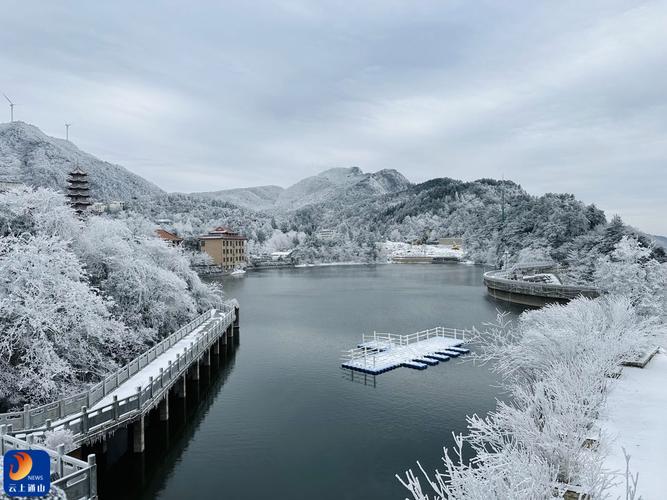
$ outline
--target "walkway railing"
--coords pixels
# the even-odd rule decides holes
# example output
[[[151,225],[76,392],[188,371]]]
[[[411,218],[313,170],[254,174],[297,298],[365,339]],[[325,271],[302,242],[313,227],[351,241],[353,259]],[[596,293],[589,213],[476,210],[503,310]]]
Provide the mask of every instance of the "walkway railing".
[[[592,298],[599,296],[600,290],[594,287],[575,285],[568,285],[549,283],[541,283],[512,279],[509,278],[506,271],[490,271],[485,273],[483,277],[484,283],[488,288],[510,293],[529,295],[549,298],[564,299],[570,300],[582,296]]]
[[[451,338],[464,341],[467,330],[443,327],[437,327],[425,330],[405,335],[375,332],[372,334],[363,334],[361,346],[359,347],[343,351],[342,357],[342,361],[346,362],[365,357],[371,354],[382,356],[382,352],[378,354],[378,350],[388,351],[396,347],[405,347],[434,337]]]
[[[91,387],[86,391],[49,403],[34,408],[27,404],[24,407],[23,411],[17,411],[0,414],[0,424],[6,424],[11,425],[14,431],[38,427],[46,424],[48,420],[55,421],[80,412],[83,406],[90,408],[101,400],[108,394],[159,356],[212,317],[216,309],[212,309],[199,316],[130,362]],[[238,303],[222,304],[223,309],[229,314]]]
[[[64,445],[60,445],[56,451],[48,449],[6,434],[7,425],[0,425],[0,452],[3,456],[8,450],[21,449],[37,449],[45,451],[49,455],[52,480],[51,485],[63,491],[68,499],[97,499],[97,487],[95,455],[89,455],[87,462],[66,455],[64,451]]]
[[[87,440],[91,440],[110,429],[131,420],[155,407],[175,383],[180,380],[192,363],[198,360],[205,352],[236,319],[235,310],[231,309],[221,315],[218,322],[214,327],[207,330],[194,342],[184,349],[183,354],[177,354],[176,362],[169,361],[167,369],[160,369],[156,377],[150,377],[149,382],[145,387],[136,387],[136,394],[120,399],[114,396],[112,403],[90,410],[85,404],[80,408],[78,413],[64,418],[53,424],[50,419],[44,425],[37,427],[17,429],[7,429],[19,437],[26,437],[30,434],[40,436],[49,431],[64,429],[71,431],[74,435],[77,444]]]

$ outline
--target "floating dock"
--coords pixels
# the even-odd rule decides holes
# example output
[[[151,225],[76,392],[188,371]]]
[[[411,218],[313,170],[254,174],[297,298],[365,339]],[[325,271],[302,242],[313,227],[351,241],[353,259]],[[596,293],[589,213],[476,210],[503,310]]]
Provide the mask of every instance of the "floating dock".
[[[465,341],[465,334],[470,332],[451,328],[438,327],[406,335],[383,333],[365,334],[356,348],[344,351],[342,359],[342,367],[348,369],[368,374],[377,375],[402,366],[413,369],[422,370],[470,352],[469,349],[461,347]]]

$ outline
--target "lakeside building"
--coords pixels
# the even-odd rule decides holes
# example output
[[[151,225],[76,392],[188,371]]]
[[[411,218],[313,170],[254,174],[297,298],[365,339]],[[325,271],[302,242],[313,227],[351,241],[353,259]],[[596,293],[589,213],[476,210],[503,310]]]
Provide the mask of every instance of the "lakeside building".
[[[248,265],[255,269],[266,268],[278,268],[293,267],[296,263],[295,259],[292,256],[293,249],[286,251],[277,251],[269,253],[255,254],[249,256]]]
[[[157,236],[168,243],[173,246],[180,246],[184,240],[175,234],[160,228],[156,230]]]
[[[207,234],[199,237],[200,246],[200,250],[205,252],[210,256],[214,263],[226,270],[246,267],[248,261],[247,254],[247,238],[227,227],[221,226],[214,229]]]

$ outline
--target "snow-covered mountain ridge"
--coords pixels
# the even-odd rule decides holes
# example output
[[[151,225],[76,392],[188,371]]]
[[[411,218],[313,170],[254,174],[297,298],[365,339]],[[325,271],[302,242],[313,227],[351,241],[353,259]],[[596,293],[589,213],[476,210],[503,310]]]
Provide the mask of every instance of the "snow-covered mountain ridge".
[[[385,169],[372,173],[366,173],[356,166],[347,168],[333,168],[322,172],[314,176],[305,178],[291,186],[283,189],[277,186],[266,186],[236,189],[191,194],[236,204],[243,207],[258,210],[292,211],[306,206],[320,204],[343,197],[347,198],[351,197],[360,200],[399,192],[408,189],[412,184],[399,172],[392,169]]]
[[[260,210],[268,209],[273,207],[281,193],[285,190],[283,187],[271,185],[246,188],[240,188],[209,192],[192,193],[196,196],[228,202],[238,206]]]
[[[63,190],[66,186],[66,176],[75,166],[79,166],[90,174],[91,194],[96,201],[127,200],[138,197],[164,194],[160,188],[150,182],[120,166],[103,161],[82,151],[71,142],[46,135],[35,126],[22,122],[16,122],[0,124],[0,181],[20,182],[37,187],[47,187]]]

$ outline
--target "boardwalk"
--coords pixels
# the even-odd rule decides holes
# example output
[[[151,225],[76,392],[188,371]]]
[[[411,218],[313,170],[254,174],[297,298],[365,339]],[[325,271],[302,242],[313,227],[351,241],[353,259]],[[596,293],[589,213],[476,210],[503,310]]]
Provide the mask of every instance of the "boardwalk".
[[[238,334],[239,322],[238,304],[235,300],[227,302],[220,307],[206,312],[86,391],[42,406],[32,408],[27,404],[22,411],[0,414],[0,445],[3,450],[36,448],[46,450],[50,457],[53,485],[64,491],[68,498],[97,499],[97,469],[95,455],[89,455],[87,462],[66,455],[63,444],[55,452],[34,444],[49,431],[67,429],[72,433],[76,446],[82,447],[100,441],[104,441],[122,427],[131,427],[132,448],[137,454],[145,451],[145,420],[151,410],[158,408],[160,420],[169,420],[169,392],[174,391],[177,397],[186,398],[186,377],[199,381],[199,366],[211,365],[211,357],[223,352]]]
[[[200,362],[205,365],[210,364],[211,353],[218,354],[221,343],[226,343],[238,328],[238,303],[229,301],[223,308],[208,311],[105,379],[86,392],[36,408],[25,407],[23,411],[0,415],[0,424],[6,424],[6,433],[22,439],[41,437],[47,430],[68,429],[73,433],[76,444],[80,445],[97,441],[121,427],[133,424],[134,452],[144,452],[144,418],[151,409],[159,407],[161,419],[168,419],[168,393],[173,388],[179,396],[185,397],[186,373],[198,379]]]

